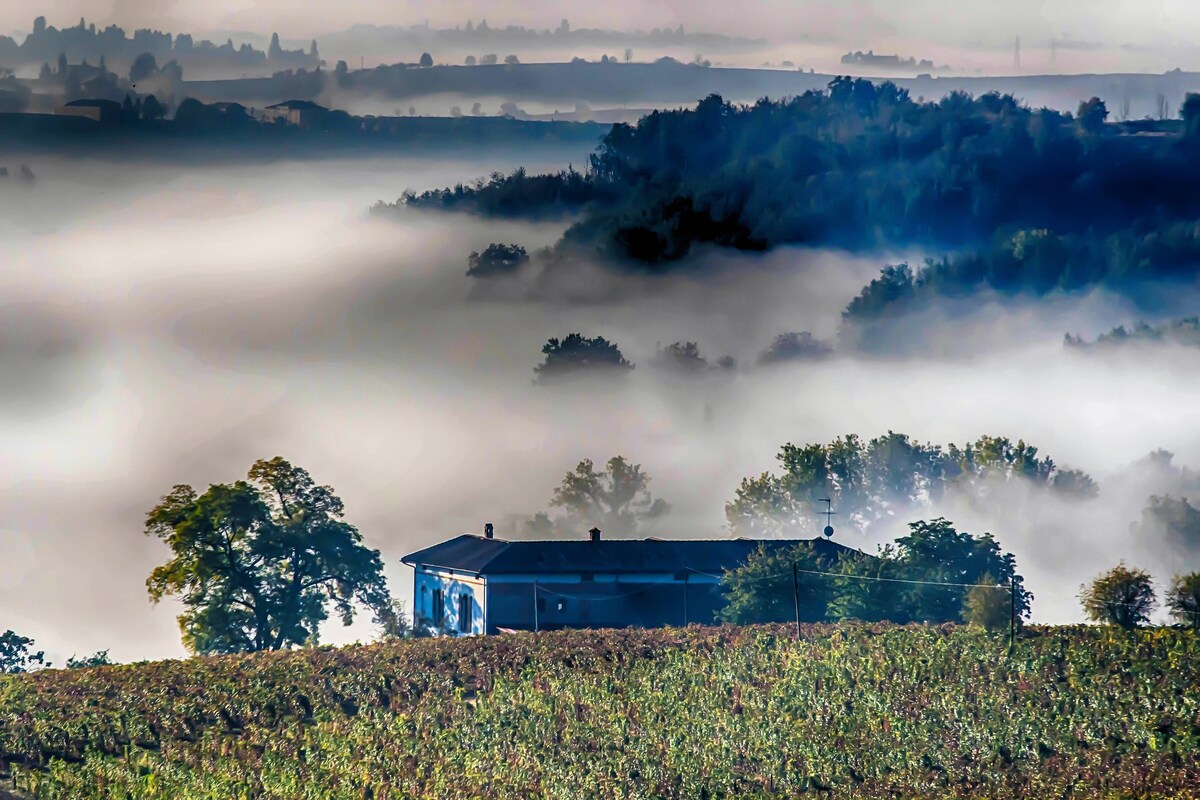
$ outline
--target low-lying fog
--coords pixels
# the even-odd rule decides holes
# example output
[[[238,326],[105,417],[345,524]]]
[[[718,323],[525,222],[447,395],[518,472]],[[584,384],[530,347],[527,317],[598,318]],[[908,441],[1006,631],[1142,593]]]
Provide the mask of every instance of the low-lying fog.
[[[493,241],[519,242],[531,250],[557,240],[562,224],[487,223],[460,216],[407,215],[394,221],[367,218],[371,202],[513,166],[509,160],[333,162],[201,169],[33,161],[35,187],[0,186],[0,472],[0,629],[17,629],[59,657],[109,648],[118,660],[181,655],[173,605],[150,606],[143,581],[167,551],[142,533],[143,515],[174,485],[238,480],[255,459],[283,455],[335,488],[370,545],[383,551],[393,592],[403,599],[412,592],[403,554],[511,514],[542,510],[563,474],[581,459],[624,455],[646,466],[655,492],[674,506],[654,535],[703,538],[725,536],[723,508],[741,478],[774,468],[779,445],[898,430],[925,441],[962,443],[986,433],[1026,438],[1062,464],[1087,469],[1101,484],[1102,498],[1084,508],[1014,501],[1002,519],[955,518],[968,531],[992,530],[1017,559],[1036,600],[1035,621],[1077,621],[1077,585],[1121,558],[1152,569],[1161,581],[1192,563],[1142,551],[1127,535],[1150,492],[1172,489],[1170,481],[1134,480],[1128,466],[1159,446],[1176,452],[1176,463],[1200,465],[1200,354],[1178,350],[1099,357],[1067,352],[1060,341],[1066,330],[1092,334],[1135,318],[1123,304],[1103,296],[1051,302],[1034,310],[989,306],[945,334],[929,319],[930,354],[899,361],[842,356],[823,363],[757,367],[754,358],[780,332],[803,329],[832,340],[845,304],[888,258],[793,250],[761,256],[708,256],[703,278],[607,278],[588,268],[547,283],[533,300],[514,288],[485,290],[464,275],[466,254]],[[621,386],[536,387],[532,371],[545,339],[574,331],[614,339],[638,368]],[[689,381],[664,375],[650,364],[656,345],[696,340],[710,361],[729,353],[740,363],[733,378]],[[871,537],[839,530],[839,541],[869,549],[901,532],[905,519]],[[333,642],[372,635],[364,624],[326,631]]]

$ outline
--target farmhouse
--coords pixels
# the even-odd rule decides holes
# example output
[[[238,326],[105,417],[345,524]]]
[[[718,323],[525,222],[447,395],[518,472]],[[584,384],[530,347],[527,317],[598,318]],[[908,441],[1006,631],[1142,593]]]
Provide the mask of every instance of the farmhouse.
[[[316,124],[329,113],[328,109],[310,101],[300,100],[290,100],[269,106],[262,113],[262,122],[267,123],[279,123],[308,128]]]
[[[714,540],[604,539],[596,528],[578,540],[512,541],[496,538],[490,523],[482,536],[465,534],[403,557],[402,562],[414,568],[413,618],[438,630],[462,634],[488,634],[513,630],[546,630],[563,628],[650,627],[712,622],[724,602],[720,584],[723,571],[741,565],[757,548],[786,549],[807,541],[832,560],[860,552],[823,538],[808,540],[756,540],[743,538]]]

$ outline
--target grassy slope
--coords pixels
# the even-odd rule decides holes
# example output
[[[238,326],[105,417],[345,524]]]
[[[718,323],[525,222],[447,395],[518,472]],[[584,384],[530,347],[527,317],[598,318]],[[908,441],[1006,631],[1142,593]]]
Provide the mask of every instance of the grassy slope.
[[[816,626],[795,643],[785,627],[579,632],[406,643],[172,662],[0,679],[0,760],[21,787],[42,798],[284,798],[521,797],[590,798],[794,796],[805,791],[836,797],[1200,797],[1200,635],[1178,630],[1029,629],[1009,659],[1003,638],[955,628]]]

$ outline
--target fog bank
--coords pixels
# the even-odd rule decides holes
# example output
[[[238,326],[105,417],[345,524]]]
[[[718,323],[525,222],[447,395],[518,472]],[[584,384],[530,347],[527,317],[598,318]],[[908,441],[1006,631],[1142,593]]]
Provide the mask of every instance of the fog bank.
[[[741,478],[771,469],[780,444],[901,431],[924,441],[964,443],[986,433],[1026,439],[1063,464],[1088,470],[1101,484],[1101,498],[1083,509],[1020,495],[994,509],[936,508],[972,532],[991,531],[1018,556],[1040,622],[1077,620],[1077,584],[1121,558],[1153,568],[1160,579],[1188,565],[1177,553],[1147,552],[1127,535],[1150,492],[1183,491],[1175,477],[1130,466],[1158,446],[1173,450],[1178,464],[1200,464],[1198,352],[1175,349],[1085,357],[1061,347],[1066,330],[1091,335],[1136,318],[1137,311],[1113,297],[1059,298],[1033,308],[995,302],[964,318],[916,320],[924,344],[906,357],[874,358],[844,353],[824,362],[758,366],[755,358],[779,332],[804,330],[834,341],[845,304],[885,262],[919,254],[893,253],[859,257],[793,248],[759,256],[701,253],[693,277],[623,277],[577,262],[497,286],[465,278],[466,254],[499,240],[535,248],[556,242],[566,223],[531,225],[412,213],[395,220],[369,219],[364,210],[374,200],[472,178],[512,164],[390,160],[194,170],[53,162],[33,165],[41,180],[28,194],[0,194],[0,371],[0,472],[9,477],[0,488],[0,629],[17,629],[59,657],[109,648],[118,660],[181,655],[172,605],[149,605],[143,581],[167,551],[141,534],[144,514],[177,482],[200,486],[242,478],[254,459],[282,455],[336,489],[370,546],[382,550],[393,592],[404,599],[412,586],[401,555],[511,514],[542,511],[563,474],[581,460],[622,454],[643,465],[673,510],[652,532],[663,537],[725,536],[723,508]],[[545,340],[574,331],[613,339],[637,366],[626,381],[554,388],[533,385],[533,369]],[[657,346],[695,340],[708,359],[732,355],[740,365],[732,375],[687,381],[652,367]],[[902,531],[906,518],[866,536],[840,529],[839,542],[868,549]],[[369,625],[327,630],[330,642],[371,636]]]

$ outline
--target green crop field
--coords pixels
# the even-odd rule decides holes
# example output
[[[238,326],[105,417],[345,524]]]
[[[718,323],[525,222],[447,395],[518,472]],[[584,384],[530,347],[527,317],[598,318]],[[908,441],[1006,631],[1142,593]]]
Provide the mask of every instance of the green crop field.
[[[0,677],[0,784],[24,796],[70,800],[97,798],[394,800],[398,798],[551,798],[888,797],[1053,798],[1200,797],[1200,635],[1177,629],[1029,628],[1009,656],[1005,638],[959,627],[808,626],[798,642],[786,626],[544,633],[455,640],[423,640]]]

